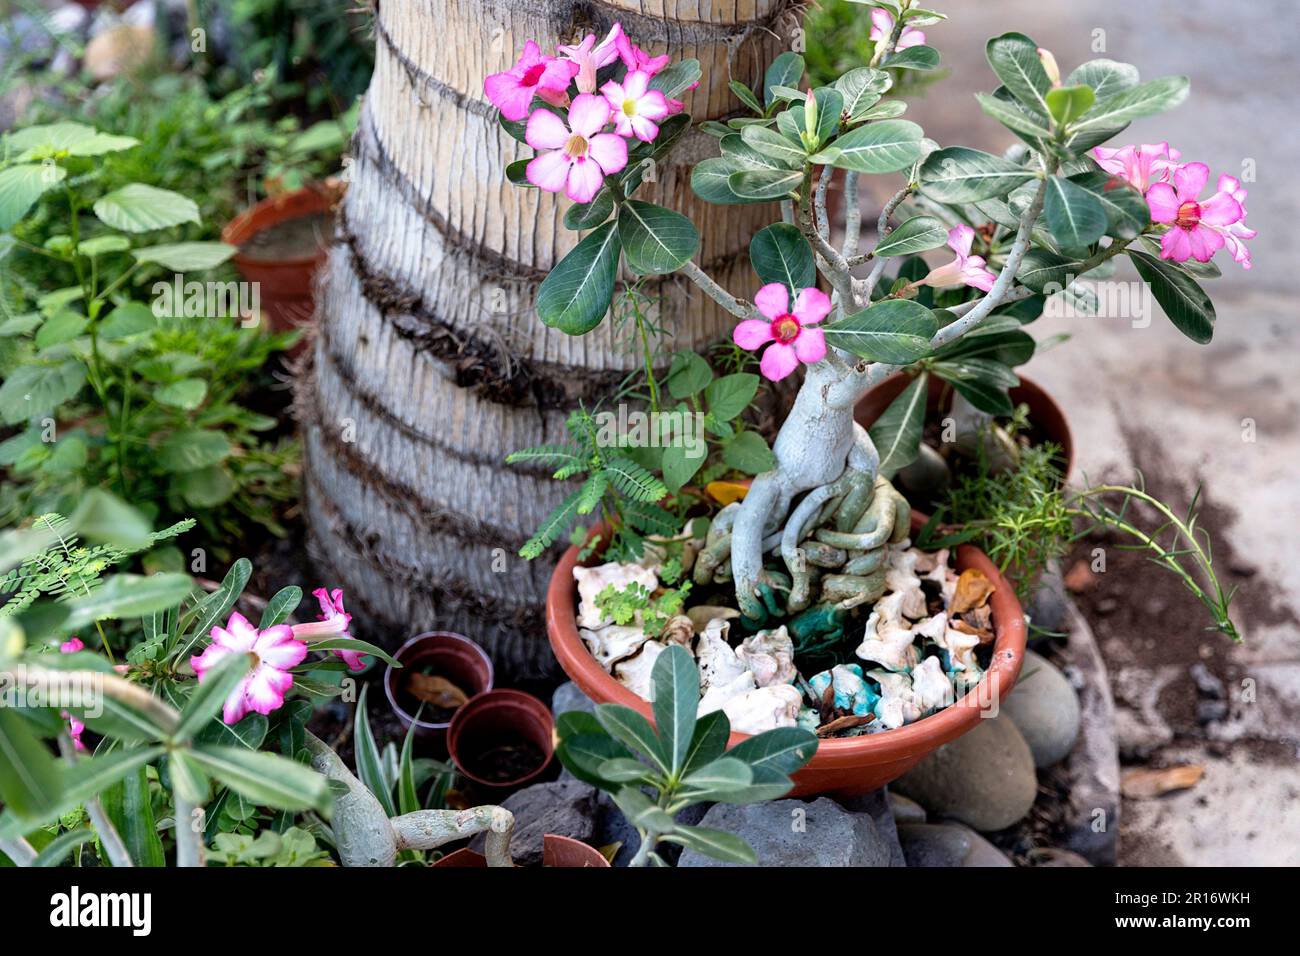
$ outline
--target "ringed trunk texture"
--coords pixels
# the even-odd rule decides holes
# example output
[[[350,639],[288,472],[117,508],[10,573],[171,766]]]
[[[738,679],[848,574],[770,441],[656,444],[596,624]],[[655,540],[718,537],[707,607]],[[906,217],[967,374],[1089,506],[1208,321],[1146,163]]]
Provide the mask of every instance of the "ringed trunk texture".
[[[306,450],[305,494],[312,553],[341,587],[370,638],[391,647],[416,630],[458,630],[482,643],[506,676],[544,676],[556,670],[544,634],[544,595],[553,560],[523,561],[516,551],[569,490],[542,473],[504,465],[506,454],[529,445],[565,441],[564,419],[580,402],[591,408],[639,364],[628,324],[608,320],[587,336],[571,337],[542,325],[531,305],[539,282],[580,237],[560,223],[568,200],[508,184],[504,168],[529,152],[501,131],[481,89],[484,75],[508,68],[527,38],[548,49],[592,31],[602,37],[616,19],[645,50],[701,60],[703,83],[684,100],[695,122],[739,113],[727,79],[755,84],[798,17],[789,0],[586,0],[384,0],[375,14],[377,61],[355,141],[348,193],[339,214],[339,236],[318,289],[318,334],[297,394]],[[752,234],[773,219],[770,206],[708,206],[689,191],[690,166],[716,151],[716,140],[693,130],[643,195],[689,215],[702,233],[698,262],[725,286],[744,294],[754,282],[745,253]],[[728,335],[735,321],[686,281],[667,277],[642,284],[675,348],[702,348]]]

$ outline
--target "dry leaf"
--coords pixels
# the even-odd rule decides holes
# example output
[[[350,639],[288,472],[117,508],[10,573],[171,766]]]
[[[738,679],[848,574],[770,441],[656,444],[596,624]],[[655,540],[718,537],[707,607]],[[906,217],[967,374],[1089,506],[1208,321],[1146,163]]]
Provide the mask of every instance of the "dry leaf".
[[[975,627],[960,619],[954,619],[951,623],[953,628],[967,634],[975,635],[979,637],[981,645],[992,643],[995,639],[995,635],[991,630]]]
[[[1080,558],[1063,577],[1063,582],[1066,589],[1074,593],[1081,593],[1087,591],[1096,584],[1096,576],[1086,560]]]
[[[828,737],[838,732],[867,724],[874,719],[874,714],[862,715],[863,716],[849,714],[835,719],[818,727],[816,733],[818,737]]]
[[[723,506],[734,502],[744,500],[750,488],[749,482],[719,480],[708,483],[705,489],[708,495]]]
[[[1191,788],[1204,776],[1204,767],[1200,765],[1182,765],[1166,768],[1140,768],[1127,771],[1122,775],[1121,790],[1123,796],[1134,799],[1151,799],[1172,791]]]
[[[469,699],[463,690],[441,676],[413,673],[407,678],[406,689],[415,698],[436,707],[446,709],[455,709],[465,704]]]
[[[949,609],[951,614],[959,614],[984,606],[995,589],[992,583],[979,569],[967,569],[961,573],[958,579],[952,605]]]

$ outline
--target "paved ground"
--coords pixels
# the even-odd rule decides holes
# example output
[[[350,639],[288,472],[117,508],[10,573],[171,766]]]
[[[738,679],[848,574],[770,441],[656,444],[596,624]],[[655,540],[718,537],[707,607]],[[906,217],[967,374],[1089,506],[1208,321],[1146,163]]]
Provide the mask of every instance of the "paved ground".
[[[1226,649],[1221,638],[1188,631],[1162,634],[1160,612],[1131,634],[1101,638],[1133,735],[1155,742],[1151,764],[1204,764],[1207,776],[1193,789],[1152,801],[1126,801],[1121,847],[1124,863],[1249,864],[1300,863],[1300,625],[1290,603],[1300,587],[1294,528],[1300,525],[1296,472],[1300,464],[1296,310],[1292,296],[1299,194],[1292,184],[1298,135],[1290,116],[1298,32],[1294,5],[1280,2],[1235,3],[1200,0],[1049,2],[1041,0],[949,0],[939,5],[952,19],[927,30],[953,74],[908,111],[942,146],[959,143],[998,151],[1011,140],[977,109],[968,91],[995,85],[982,53],[985,38],[1015,28],[1053,50],[1064,71],[1095,55],[1138,63],[1145,78],[1183,72],[1193,79],[1190,100],[1171,114],[1134,123],[1123,142],[1170,141],[1217,173],[1250,174],[1250,224],[1260,230],[1250,273],[1224,260],[1224,277],[1208,286],[1219,313],[1213,344],[1192,345],[1157,312],[1147,328],[1129,318],[1045,318],[1032,328],[1041,337],[1068,331],[1072,340],[1035,358],[1027,370],[1056,396],[1074,424],[1079,469],[1092,477],[1131,478],[1136,464],[1159,473],[1163,491],[1181,490],[1184,500],[1201,480],[1227,541],[1221,551],[1242,570],[1244,645]],[[1159,712],[1174,706],[1159,688],[1189,681],[1187,667],[1202,658],[1226,681],[1232,712],[1226,720],[1192,732]]]

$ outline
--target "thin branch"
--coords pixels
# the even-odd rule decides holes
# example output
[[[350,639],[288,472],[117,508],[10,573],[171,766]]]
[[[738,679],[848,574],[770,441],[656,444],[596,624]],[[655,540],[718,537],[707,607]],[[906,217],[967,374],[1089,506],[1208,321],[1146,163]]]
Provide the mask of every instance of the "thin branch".
[[[38,855],[36,851],[26,839],[22,836],[13,839],[5,838],[0,838],[0,850],[16,865],[20,867],[28,867],[32,866]]]
[[[889,220],[898,207],[913,192],[914,184],[910,183],[897,192],[883,207],[877,222],[877,248],[890,232]],[[868,300],[882,276],[889,257],[878,258],[870,274],[860,285],[859,294]],[[873,257],[875,253],[874,248],[867,258]]]
[[[693,261],[687,261],[678,271],[692,281],[710,297],[727,311],[738,318],[744,319],[751,315],[752,310],[740,302],[700,269]]]
[[[844,202],[845,206],[845,236],[841,251],[851,268],[852,258],[856,253],[861,233],[861,208],[859,202],[859,173],[855,171],[847,171],[845,178]]]
[[[83,806],[113,867],[118,868],[133,868],[134,864],[122,838],[105,811],[99,798],[96,796],[84,801]],[[70,764],[75,764],[77,759],[75,747],[69,735],[61,733],[58,738],[59,749],[65,761]]]

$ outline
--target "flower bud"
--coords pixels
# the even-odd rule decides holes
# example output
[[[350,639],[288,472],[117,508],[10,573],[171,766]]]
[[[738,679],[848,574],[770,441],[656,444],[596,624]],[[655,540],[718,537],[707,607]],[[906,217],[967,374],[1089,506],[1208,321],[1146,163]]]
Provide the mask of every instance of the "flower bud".
[[[1061,86],[1061,81],[1059,68],[1052,52],[1044,48],[1038,48],[1037,51],[1042,65],[1050,80],[1053,87],[1057,87]]]

